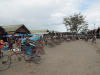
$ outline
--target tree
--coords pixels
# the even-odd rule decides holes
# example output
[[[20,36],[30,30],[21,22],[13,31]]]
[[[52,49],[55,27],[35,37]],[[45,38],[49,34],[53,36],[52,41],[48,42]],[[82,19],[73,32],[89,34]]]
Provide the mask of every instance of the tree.
[[[78,14],[74,13],[74,15],[71,15],[67,17],[64,17],[64,23],[67,29],[69,28],[70,32],[76,31],[77,34],[80,30],[87,29],[88,29],[88,24],[87,23],[89,22],[85,21],[85,17],[82,17],[84,16],[80,13]]]

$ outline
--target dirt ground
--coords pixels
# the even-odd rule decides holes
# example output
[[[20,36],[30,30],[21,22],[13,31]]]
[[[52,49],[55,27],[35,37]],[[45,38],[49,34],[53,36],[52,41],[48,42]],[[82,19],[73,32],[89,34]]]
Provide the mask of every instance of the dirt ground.
[[[91,43],[91,41],[89,41],[86,43],[85,41],[79,40],[68,42],[64,42],[60,45],[58,45],[52,48],[45,47],[45,51],[46,53],[47,54],[43,55],[44,59],[42,63],[38,64],[36,64],[33,62],[28,62],[24,61],[24,59],[21,60],[23,61],[12,60],[12,64],[11,65],[7,70],[1,71],[0,70],[0,75],[100,75],[100,60],[99,47],[100,39],[97,40],[97,45]],[[5,54],[9,54],[12,52],[5,52]]]

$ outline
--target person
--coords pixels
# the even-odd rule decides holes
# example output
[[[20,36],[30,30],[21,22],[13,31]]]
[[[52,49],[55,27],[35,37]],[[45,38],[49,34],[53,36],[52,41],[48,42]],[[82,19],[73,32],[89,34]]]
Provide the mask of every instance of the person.
[[[43,41],[46,46],[46,40],[45,42],[46,38],[44,35],[43,40]]]
[[[19,37],[18,36],[17,42],[17,46],[19,50],[21,46],[20,45],[21,41]]]
[[[23,36],[25,35],[21,36],[21,51],[24,50],[25,43],[24,43],[26,40],[27,39]]]
[[[23,46],[24,42],[25,40],[26,42],[26,39],[24,35],[21,37],[21,43]]]
[[[41,35],[39,39],[42,41],[43,41],[43,37]]]
[[[13,46],[13,42],[12,37],[10,37],[9,42],[9,47],[10,51],[13,51],[13,48],[12,50]]]
[[[70,38],[68,37],[67,36],[67,41],[70,42]]]
[[[45,36],[45,45],[47,45],[47,42],[48,38],[49,37]]]
[[[88,39],[87,35],[85,35],[85,36],[85,40],[87,43]]]
[[[96,40],[96,34],[95,36],[95,42]]]
[[[3,57],[3,52],[1,52],[1,51],[3,48],[5,44],[3,40],[2,39],[1,34],[0,36],[0,58]]]
[[[92,40],[92,44],[95,43],[95,35],[93,35]]]

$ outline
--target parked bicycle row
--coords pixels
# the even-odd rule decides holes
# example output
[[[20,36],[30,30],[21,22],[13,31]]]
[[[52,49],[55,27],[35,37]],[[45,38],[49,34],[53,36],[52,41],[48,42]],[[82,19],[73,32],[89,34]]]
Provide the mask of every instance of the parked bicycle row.
[[[75,38],[67,37],[59,37],[55,36],[51,37],[46,37],[36,36],[33,38],[28,38],[24,36],[18,37],[17,35],[16,39],[13,40],[11,36],[10,38],[9,36],[8,41],[8,42],[7,41],[6,44],[1,38],[0,36],[0,71],[6,70],[9,66],[10,67],[12,60],[12,56],[15,55],[17,56],[18,60],[18,61],[22,61],[21,60],[23,57],[25,61],[32,61],[30,60],[34,59],[34,62],[38,64],[42,62],[43,60],[43,56],[40,54],[45,54],[44,47],[46,46],[50,47],[54,47],[55,45],[59,45],[63,42],[70,42],[71,40],[73,41],[77,40]],[[10,51],[13,52],[9,55],[5,55],[7,54],[3,53],[5,51]],[[7,44],[8,43],[8,47]]]

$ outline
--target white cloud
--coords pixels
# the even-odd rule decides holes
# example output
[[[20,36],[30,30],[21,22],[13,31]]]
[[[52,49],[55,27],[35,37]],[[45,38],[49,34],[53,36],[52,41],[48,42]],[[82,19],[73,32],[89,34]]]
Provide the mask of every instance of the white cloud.
[[[55,14],[50,16],[67,16],[62,13],[58,13],[58,12]]]
[[[89,9],[87,9],[82,12],[84,16],[85,15],[86,16],[86,20],[88,20],[89,24],[89,28],[92,29],[94,29],[94,25],[92,23],[96,24],[95,25],[95,29],[96,28],[100,27],[99,20],[100,22],[100,7],[99,9],[100,5],[100,2],[97,2],[92,4],[87,8]]]
[[[12,25],[17,24],[25,24],[28,29],[48,29],[53,30],[51,29],[57,30],[66,31],[66,29],[64,25],[62,23],[64,15],[65,16],[73,15],[76,11],[76,13],[82,12],[83,15],[86,16],[86,19],[89,23],[89,28],[92,29],[94,28],[94,25],[91,23],[95,23],[96,24],[96,28],[100,26],[99,24],[100,18],[99,14],[100,12],[100,2],[96,2],[92,3],[88,2],[88,0],[8,0],[10,1],[6,0],[0,0],[0,25],[2,24],[6,25],[4,24],[11,24],[9,25],[14,24]],[[89,4],[89,6],[84,10],[80,10],[79,7],[80,7],[82,3]]]

